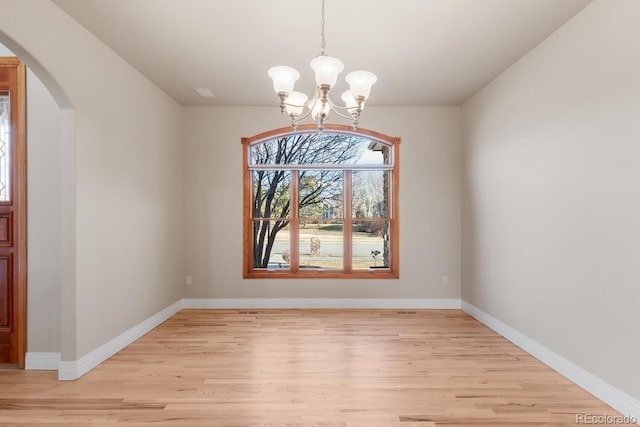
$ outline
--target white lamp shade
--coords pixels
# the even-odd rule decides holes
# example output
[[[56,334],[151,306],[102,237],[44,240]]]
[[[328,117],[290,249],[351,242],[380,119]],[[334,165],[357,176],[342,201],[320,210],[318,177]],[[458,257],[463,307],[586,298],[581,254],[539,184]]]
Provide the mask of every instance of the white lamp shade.
[[[309,98],[304,93],[298,92],[291,92],[288,97],[286,103],[287,101],[286,109],[287,113],[291,116],[297,116],[301,115],[305,104]]]
[[[345,91],[341,96],[341,98],[345,104],[346,108],[347,107],[349,112],[352,113],[356,110],[357,106],[357,103],[351,91]],[[360,110],[364,110],[364,108],[365,102],[362,102]]]
[[[321,100],[317,100],[313,106],[312,109],[312,117],[317,121],[320,117],[323,112],[325,117],[325,118],[329,116],[330,107],[328,103],[324,103],[324,109]]]
[[[339,73],[343,71],[344,65],[341,61],[336,58],[327,56],[320,55],[312,60],[310,64],[315,73],[316,84],[319,86],[323,84],[326,84],[332,87],[336,84]]]
[[[355,71],[350,73],[346,76],[346,80],[350,87],[350,92],[355,96],[362,96],[366,99],[369,97],[372,85],[377,81],[377,77],[373,73],[366,71]]]
[[[298,71],[291,67],[285,66],[276,66],[268,69],[268,74],[273,80],[274,89],[276,93],[284,92],[287,93],[291,93],[293,90],[295,81],[299,80],[300,74]]]

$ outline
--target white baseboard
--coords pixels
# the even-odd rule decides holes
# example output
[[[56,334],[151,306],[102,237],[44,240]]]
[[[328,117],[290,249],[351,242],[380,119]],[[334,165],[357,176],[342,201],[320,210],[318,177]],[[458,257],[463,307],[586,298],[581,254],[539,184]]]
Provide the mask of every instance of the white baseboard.
[[[60,353],[44,352],[27,352],[25,360],[25,370],[58,370],[60,365],[61,355]]]
[[[461,304],[462,310],[490,328],[570,380],[624,415],[640,420],[640,402],[627,394],[571,362],[485,312],[463,300]]]
[[[446,299],[378,299],[373,298],[365,299],[355,298],[336,299],[314,298],[245,298],[234,299],[216,298],[188,298],[183,300],[183,308],[198,309],[246,309],[251,308],[274,309],[296,308],[341,309],[440,309],[461,309],[460,300],[456,298]]]
[[[60,362],[59,372],[58,376],[59,380],[75,380],[88,372],[127,346],[153,329],[178,312],[182,307],[182,300],[180,300],[152,316],[108,342],[79,359],[75,361],[68,362],[64,361]]]

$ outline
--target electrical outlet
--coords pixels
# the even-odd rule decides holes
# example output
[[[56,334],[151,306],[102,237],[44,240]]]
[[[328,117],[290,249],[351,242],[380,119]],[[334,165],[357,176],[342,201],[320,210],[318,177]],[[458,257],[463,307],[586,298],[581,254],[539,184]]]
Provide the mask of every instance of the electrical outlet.
[[[185,285],[192,285],[192,276],[188,275],[185,278]]]
[[[442,276],[442,284],[443,286],[447,286],[448,284],[448,276]]]

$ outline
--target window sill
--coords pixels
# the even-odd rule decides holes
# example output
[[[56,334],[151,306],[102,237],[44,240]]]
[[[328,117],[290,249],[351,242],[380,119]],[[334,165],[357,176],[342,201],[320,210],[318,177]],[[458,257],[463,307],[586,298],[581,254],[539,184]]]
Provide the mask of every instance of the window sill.
[[[351,271],[353,272],[348,272],[332,270],[306,270],[295,272],[276,270],[255,270],[244,273],[243,278],[248,279],[263,279],[267,278],[280,279],[398,279],[400,275],[396,272],[388,269],[379,269]]]

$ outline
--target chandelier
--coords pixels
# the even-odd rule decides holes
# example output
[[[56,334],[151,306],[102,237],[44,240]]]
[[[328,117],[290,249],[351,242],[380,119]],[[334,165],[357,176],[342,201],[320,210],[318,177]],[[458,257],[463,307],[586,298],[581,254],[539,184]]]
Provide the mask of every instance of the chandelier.
[[[325,0],[321,0],[321,54],[311,61],[310,65],[315,73],[316,89],[310,100],[304,93],[293,91],[295,82],[299,79],[300,73],[292,67],[284,66],[276,66],[269,69],[268,74],[273,80],[274,89],[280,100],[280,109],[282,114],[290,115],[292,127],[296,128],[299,122],[310,116],[317,123],[319,132],[323,130],[330,111],[345,119],[350,120],[355,131],[358,124],[360,115],[365,105],[365,100],[370,96],[371,86],[378,80],[374,73],[366,71],[354,71],[348,74],[345,79],[351,88],[342,94],[341,98],[346,106],[338,106],[329,97],[329,92],[336,83],[339,73],[343,71],[344,65],[339,59],[325,55]]]

